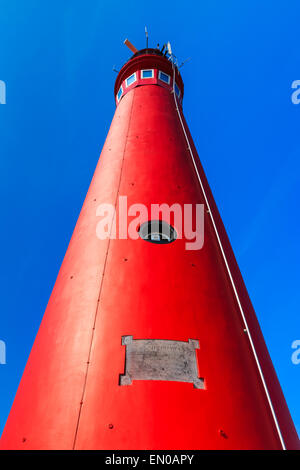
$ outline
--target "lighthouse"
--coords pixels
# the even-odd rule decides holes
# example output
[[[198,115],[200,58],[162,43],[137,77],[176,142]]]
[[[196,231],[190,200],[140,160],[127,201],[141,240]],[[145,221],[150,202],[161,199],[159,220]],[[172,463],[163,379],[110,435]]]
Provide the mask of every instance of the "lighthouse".
[[[116,110],[102,152],[25,369],[1,439],[1,449],[150,449],[299,449],[299,440],[232,249],[183,114],[184,84],[170,46],[138,50],[127,40],[133,54],[117,74],[114,91]]]

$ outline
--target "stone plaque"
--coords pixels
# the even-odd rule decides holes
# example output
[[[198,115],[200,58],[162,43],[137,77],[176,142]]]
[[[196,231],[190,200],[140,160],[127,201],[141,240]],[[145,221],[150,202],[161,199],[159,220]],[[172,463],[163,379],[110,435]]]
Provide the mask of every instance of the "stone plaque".
[[[199,341],[190,339],[187,342],[167,340],[149,339],[140,339],[134,340],[132,336],[122,336],[122,345],[126,345],[125,368],[125,373],[120,376],[120,385],[130,385],[133,380],[156,380],[171,381],[188,382],[193,383],[195,388],[204,389],[204,379],[198,377],[198,371],[196,355],[196,349],[199,349]]]

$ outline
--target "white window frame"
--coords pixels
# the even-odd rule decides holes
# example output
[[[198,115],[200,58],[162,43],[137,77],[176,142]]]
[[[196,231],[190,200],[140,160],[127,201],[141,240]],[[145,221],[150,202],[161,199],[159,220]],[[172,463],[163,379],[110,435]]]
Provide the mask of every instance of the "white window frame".
[[[180,98],[181,92],[181,91],[177,83],[175,81],[175,87],[174,85],[175,92],[178,98]],[[178,95],[176,92],[176,86],[178,90]]]
[[[141,79],[150,79],[154,78],[154,69],[145,69],[141,70]],[[151,71],[151,77],[143,77],[143,72],[148,72]]]
[[[121,98],[123,95],[123,89],[122,85],[121,85],[117,93],[117,101],[119,102]],[[120,90],[121,92],[120,98],[119,96]]]
[[[127,88],[137,81],[137,76],[136,72],[132,74],[128,77],[127,77],[125,81],[126,87]],[[128,82],[128,79],[132,77],[133,76],[134,76],[134,80],[128,85],[127,80]]]
[[[170,83],[171,78],[170,75],[169,75],[166,73],[160,70],[159,69],[158,75],[158,79],[164,83],[169,85]],[[163,79],[161,78],[161,74],[163,74],[167,76],[168,78],[168,82],[167,82]]]

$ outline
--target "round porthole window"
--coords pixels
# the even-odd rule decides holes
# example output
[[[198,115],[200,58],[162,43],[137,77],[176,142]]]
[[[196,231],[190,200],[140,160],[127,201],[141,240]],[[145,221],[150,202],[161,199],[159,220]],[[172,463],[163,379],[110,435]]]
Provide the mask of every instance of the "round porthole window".
[[[159,244],[165,244],[173,242],[177,238],[177,234],[175,229],[170,225],[164,221],[160,220],[152,220],[144,223],[140,226],[139,230],[139,234],[142,239],[149,242]]]

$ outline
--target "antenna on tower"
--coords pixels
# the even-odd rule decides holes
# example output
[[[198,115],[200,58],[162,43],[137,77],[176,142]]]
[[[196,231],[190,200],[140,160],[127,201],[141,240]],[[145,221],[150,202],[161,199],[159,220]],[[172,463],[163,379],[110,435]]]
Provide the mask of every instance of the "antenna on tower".
[[[166,46],[167,48],[167,50],[169,57],[168,59],[175,65],[176,65],[177,68],[178,66],[178,62],[176,56],[173,54],[170,41],[168,41]]]
[[[182,62],[178,68],[180,68],[187,62],[191,60],[191,57],[188,58]]]
[[[145,29],[146,41],[146,47],[148,50],[148,33],[147,28],[145,25]]]

